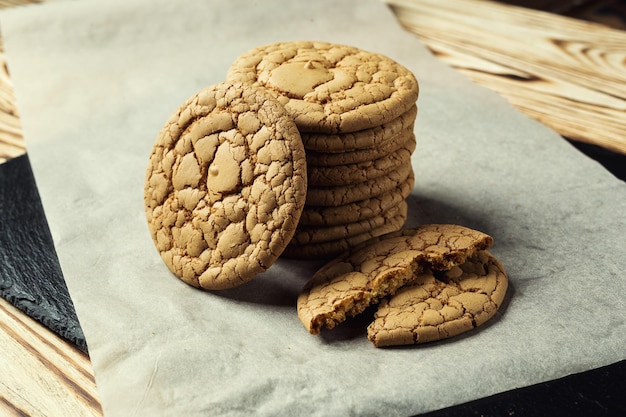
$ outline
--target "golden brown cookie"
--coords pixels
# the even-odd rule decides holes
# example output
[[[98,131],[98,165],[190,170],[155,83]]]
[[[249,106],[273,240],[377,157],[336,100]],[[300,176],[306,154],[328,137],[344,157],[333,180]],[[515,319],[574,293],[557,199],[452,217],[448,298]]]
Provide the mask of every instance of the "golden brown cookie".
[[[307,179],[305,153],[296,125],[277,100],[265,91],[241,84],[219,83],[202,90],[187,100],[168,120],[156,139],[146,174],[144,198],[149,229],[162,259],[172,272],[188,284],[207,289],[221,289],[233,287],[248,281],[271,266],[290,241],[296,229],[306,198]]]
[[[365,233],[369,233],[373,230],[391,222],[392,219],[400,215],[406,218],[408,210],[408,205],[405,201],[401,201],[400,203],[377,216],[371,217],[357,222],[331,226],[321,227],[307,227],[299,226],[296,231],[290,244],[301,245],[301,246],[311,244],[331,241],[348,238],[357,235],[361,235]]]
[[[504,268],[500,262],[487,251],[480,251],[464,263],[444,272],[437,273],[427,270],[418,276],[413,284],[402,288],[394,295],[382,301],[375,315],[375,320],[368,326],[368,338],[377,347],[425,343],[455,336],[481,325],[494,316],[504,299],[508,284],[508,279]]]
[[[413,130],[418,107],[414,105],[407,111],[396,118],[384,124],[367,129],[349,133],[329,134],[325,134],[301,132],[303,143],[307,152],[311,151],[325,153],[344,153],[376,148],[383,146],[393,140],[394,137],[408,129]]]
[[[396,215],[386,220],[384,224],[369,231],[364,233],[339,239],[314,243],[310,243],[303,245],[298,245],[293,242],[289,244],[283,253],[284,257],[307,259],[328,259],[339,255],[368,240],[384,234],[397,231],[402,228],[406,221],[407,217],[407,211],[402,208],[400,212]]]
[[[358,201],[344,205],[332,206],[305,206],[300,219],[299,227],[307,227],[316,226],[320,227],[347,224],[361,221],[381,214],[390,208],[399,204],[404,201],[410,194],[414,185],[414,175],[411,170],[409,177],[397,187],[388,192],[363,200]]]
[[[383,177],[375,178],[362,182],[348,185],[328,186],[309,186],[307,192],[306,206],[335,206],[344,205],[378,196],[394,189],[407,180],[413,172],[410,161],[393,170]]]
[[[368,240],[330,262],[317,271],[311,279],[304,287],[298,298],[297,305],[298,316],[308,331],[313,334],[319,333],[322,327],[332,328],[350,316],[356,315],[372,304],[389,295],[393,294],[401,287],[412,283],[418,274],[427,268],[438,270],[446,270],[464,262],[478,251],[487,249],[494,242],[491,237],[479,231],[456,225],[433,224],[390,233]]]
[[[374,160],[390,154],[396,151],[411,141],[416,141],[412,125],[379,146],[357,150],[342,152],[323,152],[313,151],[305,148],[307,156],[307,162],[309,167],[316,166],[330,167],[357,163]]]
[[[308,167],[308,184],[312,187],[337,186],[361,183],[370,180],[382,177],[404,165],[411,163],[410,158],[416,146],[415,140],[409,140],[399,149],[389,154],[374,160],[338,166],[312,166],[309,162]]]
[[[350,46],[319,42],[300,41],[269,44],[255,48],[243,54],[234,61],[227,73],[228,80],[264,87],[273,93],[293,117],[301,132],[317,132],[328,133],[353,132],[371,128],[389,122],[409,110],[416,102],[419,91],[418,84],[413,74],[403,66],[387,57]]]

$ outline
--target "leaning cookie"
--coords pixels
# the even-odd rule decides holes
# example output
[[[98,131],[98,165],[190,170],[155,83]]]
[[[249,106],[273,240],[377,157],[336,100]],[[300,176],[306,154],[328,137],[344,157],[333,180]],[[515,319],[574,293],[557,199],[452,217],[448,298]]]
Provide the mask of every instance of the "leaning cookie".
[[[270,267],[286,247],[295,232],[306,199],[307,179],[305,153],[297,127],[281,105],[265,91],[241,84],[219,83],[203,89],[185,102],[169,119],[158,135],[151,154],[145,180],[144,199],[149,229],[157,249],[165,263],[173,273],[188,284],[207,289],[230,288],[251,280],[254,276]]]
[[[396,294],[381,302],[375,316],[375,320],[368,326],[368,339],[377,347],[397,345],[419,344],[452,337],[466,332],[484,323],[494,316],[504,299],[508,284],[507,274],[501,263],[487,251],[481,251],[461,265],[439,274],[427,271],[419,275],[412,285],[401,288]]]
[[[463,263],[478,251],[487,249],[492,245],[493,239],[485,233],[457,225],[431,224],[412,229],[406,229],[376,237],[365,242],[330,262],[317,271],[303,289],[297,300],[298,317],[310,333],[318,334],[323,326],[331,329],[349,317],[357,314],[386,296],[393,294],[401,287],[410,284],[416,279],[416,275],[428,268],[439,270],[446,270]]]

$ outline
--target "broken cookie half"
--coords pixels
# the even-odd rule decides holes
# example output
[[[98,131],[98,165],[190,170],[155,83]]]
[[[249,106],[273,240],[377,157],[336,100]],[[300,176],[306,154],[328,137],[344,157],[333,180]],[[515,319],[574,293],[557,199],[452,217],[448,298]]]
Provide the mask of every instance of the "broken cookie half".
[[[406,229],[384,235],[367,241],[322,267],[305,286],[298,299],[298,316],[310,333],[318,334],[323,327],[331,329],[351,316],[361,313],[369,306],[381,302],[374,322],[368,327],[368,337],[377,347],[402,344],[422,343],[456,335],[480,325],[493,316],[501,304],[507,287],[507,278],[503,266],[487,250],[493,243],[492,236],[463,226],[444,224],[431,224],[412,229]]]
[[[470,330],[484,323],[495,315],[503,300],[508,286],[508,279],[502,264],[486,250],[477,253],[465,262],[447,271],[440,272],[428,270],[418,275],[414,283],[401,289],[394,295],[382,301],[375,315],[375,319],[368,327],[368,338],[377,347],[424,343],[452,337]]]

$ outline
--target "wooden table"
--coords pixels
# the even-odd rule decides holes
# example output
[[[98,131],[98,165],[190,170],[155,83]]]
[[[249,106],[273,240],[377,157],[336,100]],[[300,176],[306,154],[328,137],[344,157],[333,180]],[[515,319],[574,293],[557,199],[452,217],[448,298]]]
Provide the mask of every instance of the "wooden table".
[[[487,1],[465,0],[387,0],[403,26],[414,34],[441,59],[476,82],[497,91],[523,112],[549,126],[562,135],[573,140],[593,144],[621,155],[626,155],[626,32],[601,25]],[[0,416],[102,416],[101,409],[89,357],[0,298]],[[0,52],[0,163],[26,152],[9,76],[6,71],[4,54]],[[33,0],[0,0],[0,8],[40,2]]]

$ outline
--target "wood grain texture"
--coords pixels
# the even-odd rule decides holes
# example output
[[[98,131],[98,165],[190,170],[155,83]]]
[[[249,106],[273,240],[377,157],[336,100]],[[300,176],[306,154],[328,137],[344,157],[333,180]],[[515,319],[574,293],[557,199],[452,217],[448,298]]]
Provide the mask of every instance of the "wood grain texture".
[[[7,160],[23,154],[26,150],[14,97],[12,85],[9,76],[7,65],[0,38],[0,164]]]
[[[102,414],[91,366],[87,356],[67,342],[57,337],[46,328],[31,319],[0,297],[0,366],[0,416],[101,416]]]
[[[612,151],[626,154],[626,32],[593,23],[488,1],[464,0],[450,0],[443,2],[432,0],[386,0],[404,27],[419,37],[438,57],[463,73],[476,82],[497,91],[523,112],[536,119],[568,138],[601,146]]]
[[[1,37],[0,38],[0,164],[11,158],[24,154],[26,150],[20,122],[13,91],[13,87],[10,79],[8,66]],[[0,0],[0,9],[38,3],[43,0]]]

